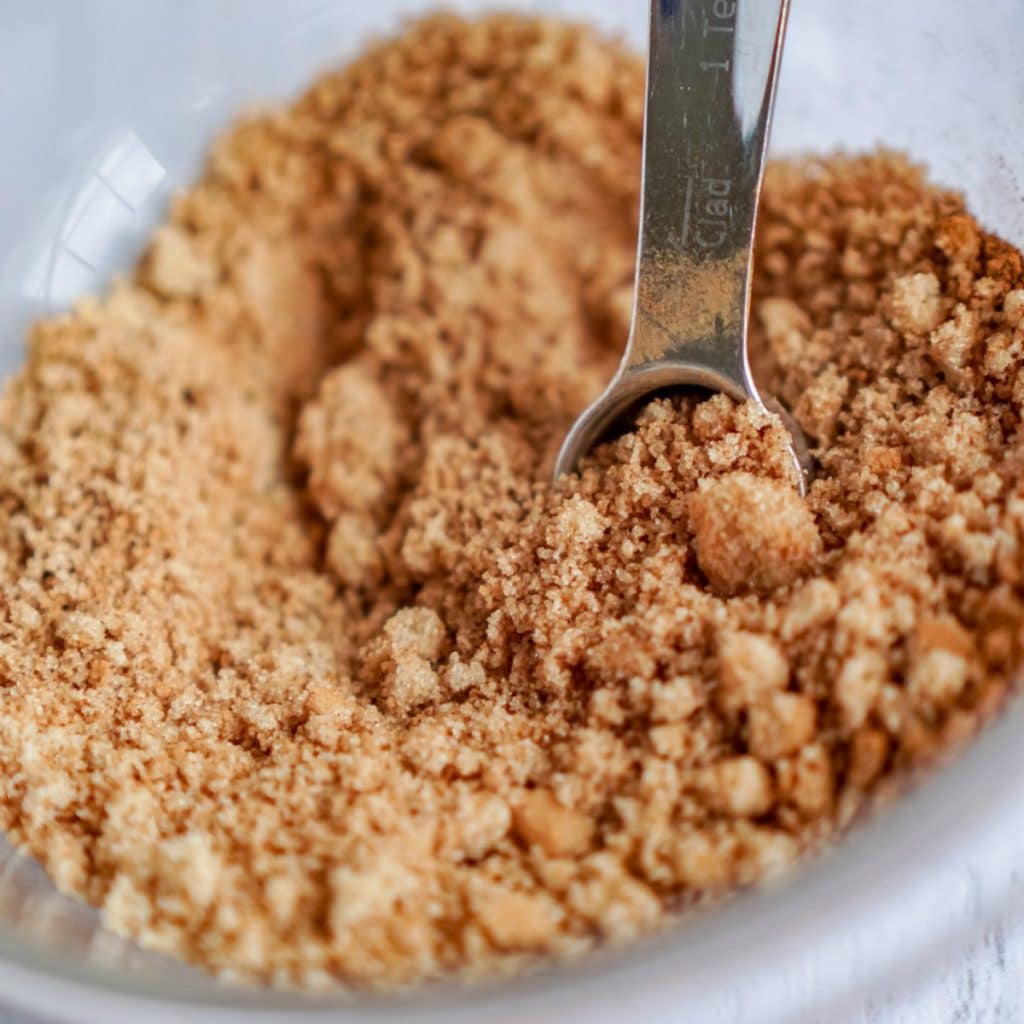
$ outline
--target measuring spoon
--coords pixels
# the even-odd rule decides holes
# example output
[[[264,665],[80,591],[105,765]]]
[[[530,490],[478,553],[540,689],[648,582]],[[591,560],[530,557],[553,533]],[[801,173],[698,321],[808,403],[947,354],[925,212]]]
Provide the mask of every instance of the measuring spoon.
[[[811,460],[800,428],[772,401],[766,404],[751,376],[747,348],[754,232],[789,0],[651,0],[645,112],[640,230],[631,328],[622,362],[607,389],[574,423],[557,457],[555,476],[572,471],[583,456],[656,393],[680,387],[722,392],[739,401],[753,401],[782,415],[791,436],[790,450],[802,493],[809,479]]]

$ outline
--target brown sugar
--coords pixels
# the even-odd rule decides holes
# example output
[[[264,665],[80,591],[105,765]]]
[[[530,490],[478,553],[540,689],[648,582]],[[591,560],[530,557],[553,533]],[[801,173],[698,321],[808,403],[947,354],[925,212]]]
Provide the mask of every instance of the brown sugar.
[[[777,875],[833,838],[879,795],[973,733],[1001,707],[1022,643],[1024,276],[1020,254],[976,224],[958,195],[929,184],[920,168],[893,152],[778,163],[768,171],[758,236],[752,342],[757,378],[792,410],[813,443],[818,469],[805,501],[797,495],[779,420],[721,397],[654,401],[629,433],[595,452],[576,477],[548,482],[555,451],[572,419],[611,376],[629,325],[638,197],[643,71],[637,59],[590,31],[548,20],[430,18],[317,83],[291,107],[246,117],[215,144],[203,179],[179,197],[132,278],[33,328],[27,361],[0,401],[0,825],[67,890],[100,907],[107,926],[227,976],[290,985],[399,985],[442,976],[487,976],[629,939],[718,894]]]
[[[705,481],[691,497],[689,507],[698,564],[715,590],[725,593],[734,593],[744,589],[771,590],[790,583],[810,567],[821,551],[821,541],[813,516],[793,486],[745,472],[736,472]]]

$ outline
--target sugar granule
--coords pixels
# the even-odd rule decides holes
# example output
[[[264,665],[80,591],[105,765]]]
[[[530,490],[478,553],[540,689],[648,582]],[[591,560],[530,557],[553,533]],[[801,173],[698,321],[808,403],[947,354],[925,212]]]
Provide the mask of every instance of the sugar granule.
[[[638,60],[588,29],[508,15],[471,22],[433,17],[318,82],[292,106],[244,118],[215,144],[203,180],[181,195],[130,280],[34,327],[27,362],[0,399],[0,825],[67,890],[99,906],[108,926],[222,974],[288,985],[400,985],[446,975],[489,976],[631,938],[702,902],[786,870],[998,712],[1020,659],[1022,621],[1024,275],[1020,253],[979,227],[956,194],[928,184],[921,170],[896,153],[777,163],[768,172],[758,233],[752,343],[757,378],[792,409],[814,446],[819,469],[805,502],[797,496],[779,420],[725,398],[660,400],[643,411],[635,430],[598,450],[575,477],[548,484],[554,453],[569,424],[612,373],[629,325],[639,177],[643,72]]]

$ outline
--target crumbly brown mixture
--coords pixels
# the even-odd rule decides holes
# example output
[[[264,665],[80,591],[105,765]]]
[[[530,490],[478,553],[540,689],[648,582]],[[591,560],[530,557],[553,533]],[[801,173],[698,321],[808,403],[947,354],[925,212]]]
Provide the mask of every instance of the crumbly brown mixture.
[[[34,328],[26,368],[8,385],[0,407],[0,824],[68,890],[100,905],[110,926],[223,973],[289,984],[398,984],[450,973],[485,975],[633,936],[698,901],[769,876],[831,837],[896,779],[968,736],[997,711],[1019,655],[1022,606],[1024,285],[1020,254],[979,228],[956,195],[927,185],[920,170],[894,154],[780,164],[769,172],[759,236],[753,341],[760,380],[791,406],[815,445],[820,468],[806,503],[796,495],[777,420],[724,399],[652,403],[635,430],[597,453],[578,477],[547,484],[555,448],[573,417],[613,371],[631,305],[643,71],[635,59],[585,29],[504,16],[473,23],[431,18],[316,85],[292,107],[248,118],[216,145],[204,180],[179,198],[132,280]]]

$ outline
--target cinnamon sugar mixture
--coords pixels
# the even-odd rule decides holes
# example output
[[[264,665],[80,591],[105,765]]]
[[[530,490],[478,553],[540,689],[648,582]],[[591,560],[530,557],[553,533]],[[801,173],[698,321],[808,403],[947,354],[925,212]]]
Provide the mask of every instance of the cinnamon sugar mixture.
[[[776,873],[825,842],[912,769],[968,737],[999,710],[1020,652],[1024,518],[1024,278],[1020,253],[978,227],[956,194],[928,185],[920,169],[894,153],[777,164],[769,171],[758,238],[753,344],[759,380],[791,407],[815,446],[819,469],[806,502],[796,494],[779,421],[723,398],[653,402],[634,431],[598,451],[577,477],[548,484],[555,450],[573,418],[613,373],[630,313],[640,160],[642,65],[588,30],[540,19],[436,17],[315,84],[293,107],[249,116],[216,144],[203,180],[181,196],[131,279],[34,328],[26,368],[8,384],[0,406],[0,825],[66,889],[101,907],[108,926],[229,976],[301,985],[397,985],[446,974],[487,975],[635,936],[694,904]]]

